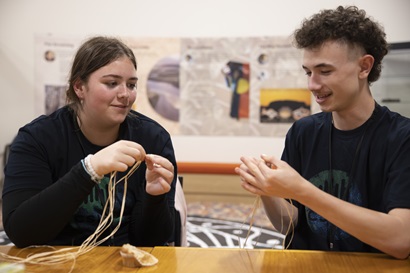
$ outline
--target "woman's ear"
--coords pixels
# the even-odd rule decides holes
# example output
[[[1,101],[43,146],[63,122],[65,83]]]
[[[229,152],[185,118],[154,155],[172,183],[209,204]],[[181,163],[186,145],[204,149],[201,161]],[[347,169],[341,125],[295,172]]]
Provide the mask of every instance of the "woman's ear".
[[[77,79],[74,84],[73,87],[75,92],[77,96],[80,100],[84,99],[85,87],[85,85],[82,80],[78,79]]]
[[[370,73],[374,63],[374,57],[371,55],[367,54],[363,56],[362,56],[359,61],[360,69],[359,77],[360,79],[364,79],[367,78]]]

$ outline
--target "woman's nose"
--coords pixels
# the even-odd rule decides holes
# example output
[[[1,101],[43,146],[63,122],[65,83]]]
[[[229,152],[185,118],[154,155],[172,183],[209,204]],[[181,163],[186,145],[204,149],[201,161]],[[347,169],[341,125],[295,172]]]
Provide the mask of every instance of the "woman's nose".
[[[119,86],[118,95],[118,97],[129,97],[130,93],[126,84],[123,84]]]

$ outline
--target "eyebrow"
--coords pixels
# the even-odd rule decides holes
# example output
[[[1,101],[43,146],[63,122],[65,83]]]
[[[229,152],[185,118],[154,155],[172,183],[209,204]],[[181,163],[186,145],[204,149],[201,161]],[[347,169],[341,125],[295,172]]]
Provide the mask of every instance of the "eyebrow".
[[[330,64],[324,63],[320,63],[316,65],[312,68],[319,68],[328,67],[332,67],[332,65]],[[305,69],[310,69],[304,65],[302,65],[302,68]]]
[[[118,75],[114,74],[110,74],[102,76],[102,78],[106,78],[111,77],[118,79],[122,79],[122,77]],[[132,77],[127,80],[133,80],[138,81],[138,77]]]

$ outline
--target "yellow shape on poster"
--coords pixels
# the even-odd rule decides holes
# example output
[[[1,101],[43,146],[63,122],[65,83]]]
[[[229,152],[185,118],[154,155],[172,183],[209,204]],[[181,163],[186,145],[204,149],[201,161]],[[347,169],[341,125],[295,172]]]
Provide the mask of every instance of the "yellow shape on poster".
[[[307,105],[311,106],[311,94],[308,89],[300,88],[265,88],[260,90],[260,106],[268,106],[271,102],[276,101],[280,101],[287,100],[303,102]]]
[[[248,92],[249,90],[249,81],[245,79],[242,78],[238,80],[237,87],[237,93],[239,94],[243,94]]]

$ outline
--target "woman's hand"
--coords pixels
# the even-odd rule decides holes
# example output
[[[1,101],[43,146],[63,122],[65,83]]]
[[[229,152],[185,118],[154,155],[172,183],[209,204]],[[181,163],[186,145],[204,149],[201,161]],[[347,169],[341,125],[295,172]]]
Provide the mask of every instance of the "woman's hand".
[[[147,180],[146,188],[146,192],[152,195],[160,195],[169,192],[171,188],[171,184],[173,180],[174,176],[174,167],[171,162],[167,159],[163,157],[158,155],[149,154],[145,156],[145,162],[147,167],[146,174],[146,182]]]
[[[92,155],[90,159],[90,162],[96,174],[100,176],[116,171],[124,172],[125,171],[139,161],[145,161],[147,167],[146,174],[146,179],[147,183],[146,188],[147,193],[154,195],[160,195],[168,192],[171,188],[171,184],[174,177],[174,167],[168,159],[158,155],[146,155],[144,148],[136,142],[124,140],[120,140]]]
[[[110,145],[90,157],[90,162],[95,172],[100,176],[116,171],[125,172],[128,168],[128,167],[132,166],[138,161],[144,161],[146,156],[144,148],[139,144],[135,142],[131,141],[124,140],[120,140]]]

